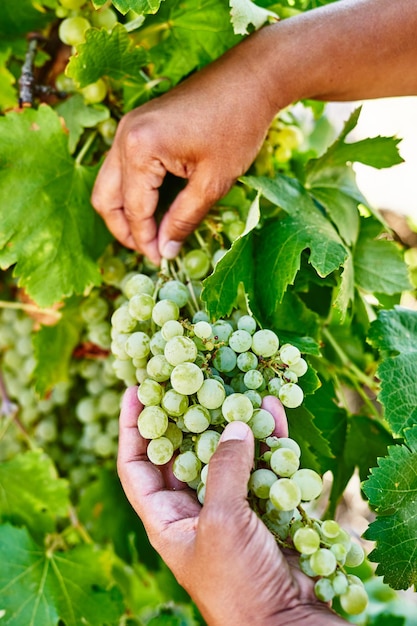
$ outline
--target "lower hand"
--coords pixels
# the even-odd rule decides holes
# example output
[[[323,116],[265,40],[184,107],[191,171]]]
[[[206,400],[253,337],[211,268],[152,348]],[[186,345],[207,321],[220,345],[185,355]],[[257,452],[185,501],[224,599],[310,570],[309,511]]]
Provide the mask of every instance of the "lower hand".
[[[118,469],[123,487],[129,500],[143,522],[151,543],[196,603],[209,626],[282,626],[286,625],[319,626],[345,624],[331,609],[315,598],[312,581],[296,567],[297,556],[282,553],[272,535],[250,507],[247,500],[247,485],[254,458],[254,440],[250,428],[242,422],[232,422],[225,428],[216,451],[210,460],[204,507],[200,505],[193,491],[185,487],[172,489],[173,477],[166,468],[158,468],[149,461],[146,454],[147,441],[140,436],[137,427],[137,418],[142,408],[133,387],[125,393],[120,419],[120,435]],[[287,436],[282,406],[276,398],[268,397],[263,404],[276,418],[278,436]]]

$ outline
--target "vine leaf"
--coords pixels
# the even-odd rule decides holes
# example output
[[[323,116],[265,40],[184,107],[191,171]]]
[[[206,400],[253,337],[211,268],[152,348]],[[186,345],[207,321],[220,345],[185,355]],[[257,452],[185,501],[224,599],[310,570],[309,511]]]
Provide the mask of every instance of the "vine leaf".
[[[272,20],[276,21],[279,19],[276,13],[258,6],[250,0],[230,0],[229,4],[231,8],[230,14],[235,34],[242,35],[248,34],[248,27],[252,24],[257,30],[267,21]]]
[[[0,464],[0,522],[10,521],[14,523],[24,523],[30,529],[33,534],[40,535],[52,532],[55,528],[57,518],[67,515],[69,505],[68,486],[67,481],[58,477],[55,467],[51,459],[40,450],[35,450],[17,455],[10,460]]]
[[[25,623],[34,626],[56,626],[61,619],[68,626],[78,626],[85,623],[95,626],[117,622],[123,610],[120,593],[112,584],[110,576],[113,558],[110,551],[99,550],[91,545],[79,546],[68,552],[46,551],[34,542],[25,528],[20,529],[9,525],[0,526],[0,585],[1,607],[4,612],[2,620],[4,626],[20,626]]]
[[[158,32],[162,34],[160,40],[150,51],[151,62],[155,65],[155,76],[169,77],[172,85],[194,70],[202,67],[222,54],[229,48],[237,43],[242,38],[234,34],[230,21],[230,16],[227,2],[220,2],[216,0],[183,0],[185,1],[164,2],[157,14],[148,17],[143,27],[143,34]]]
[[[71,158],[68,149],[68,138],[63,129],[58,115],[48,106],[42,105],[39,110],[27,109],[20,113],[12,112],[0,119],[0,142],[2,146],[0,157],[0,203],[2,207],[2,227],[0,233],[0,266],[4,269],[16,264],[14,272],[19,278],[19,285],[25,288],[30,297],[41,306],[49,306],[75,293],[82,293],[88,286],[100,284],[101,278],[96,261],[110,240],[110,236],[102,221],[91,207],[90,195],[97,168],[86,167],[78,164]]]
[[[395,435],[402,436],[406,428],[414,425],[417,421],[417,312],[396,306],[393,310],[382,310],[370,327],[369,338],[373,346],[382,351],[385,356],[378,367],[377,374],[381,382],[381,390],[378,398],[385,410],[385,417]]]
[[[90,28],[86,32],[86,41],[77,47],[77,54],[72,56],[67,67],[66,72],[76,83],[80,88],[97,81],[101,77],[106,76],[116,80],[131,81],[140,84],[145,83],[145,79],[141,74],[141,68],[147,63],[147,52],[141,47],[136,45],[121,24],[117,23],[110,32],[103,29]]]
[[[42,11],[41,7],[47,3],[41,1],[35,4],[32,0],[20,0],[17,2],[14,0],[2,0],[0,18],[0,38],[11,38],[25,35],[31,31],[41,30],[48,22],[52,21],[55,17],[54,13]]]
[[[287,215],[275,221],[269,223],[262,230],[256,241],[255,263],[262,280],[257,282],[257,295],[261,301],[264,313],[269,316],[273,315],[277,304],[281,302],[288,285],[292,284],[300,267],[301,254],[306,248],[310,250],[309,261],[322,278],[340,267],[347,258],[349,253],[332,224],[325,218],[308,193],[297,180],[279,175],[274,180],[263,177],[243,177],[243,182],[257,190],[273,204],[283,209]]]
[[[163,0],[112,0],[112,3],[118,11],[124,15],[131,10],[140,15],[157,12]],[[106,4],[107,0],[93,0],[93,3],[96,8],[100,8]]]
[[[57,112],[63,117],[69,132],[69,150],[71,154],[75,151],[79,140],[85,128],[90,128],[94,127],[99,123],[109,118],[110,114],[109,109],[103,105],[98,104],[94,105],[87,105],[84,100],[82,94],[76,94],[56,107]]]
[[[384,576],[384,581],[395,589],[406,589],[417,584],[417,549],[415,539],[417,535],[417,512],[415,503],[417,498],[417,424],[410,429],[405,430],[405,445],[390,446],[388,456],[379,460],[378,467],[372,469],[370,478],[364,483],[363,490],[378,513],[377,519],[371,523],[365,535],[366,538],[377,542],[376,547],[369,556],[370,560],[378,562],[376,574]]]

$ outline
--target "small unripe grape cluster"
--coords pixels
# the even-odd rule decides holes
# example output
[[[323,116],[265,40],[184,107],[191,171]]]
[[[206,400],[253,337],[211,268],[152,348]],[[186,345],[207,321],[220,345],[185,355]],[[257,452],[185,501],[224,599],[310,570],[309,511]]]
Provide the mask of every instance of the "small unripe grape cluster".
[[[273,415],[262,407],[263,396],[274,395],[288,408],[299,407],[303,400],[303,391],[297,380],[307,372],[307,363],[296,346],[286,343],[280,346],[279,338],[273,330],[260,328],[253,316],[240,312],[229,319],[222,319],[211,322],[204,311],[198,311],[189,320],[186,313],[191,293],[185,284],[176,279],[154,281],[147,275],[138,273],[126,277],[121,286],[125,299],[112,315],[111,347],[115,360],[113,365],[117,376],[128,385],[138,384],[138,398],[144,407],[138,418],[138,428],[142,437],[148,441],[147,456],[156,466],[171,463],[174,476],[194,489],[200,502],[204,504],[208,464],[217,447],[223,430],[228,423],[237,420],[247,423],[264,450],[257,461],[248,486],[250,501],[279,542],[300,552],[300,569],[316,579],[315,587],[317,598],[327,602],[337,595],[347,613],[361,612],[366,606],[366,594],[361,583],[345,574],[344,566],[358,564],[363,558],[363,552],[335,522],[311,520],[302,508],[302,503],[317,499],[322,491],[322,478],[313,470],[300,467],[300,448],[293,439],[274,437],[276,423]]]
[[[304,140],[303,134],[300,128],[295,124],[285,124],[278,116],[274,120],[268,132],[264,142],[254,164],[255,170],[258,175],[274,175],[274,169],[284,168],[293,156],[293,152],[299,149]]]

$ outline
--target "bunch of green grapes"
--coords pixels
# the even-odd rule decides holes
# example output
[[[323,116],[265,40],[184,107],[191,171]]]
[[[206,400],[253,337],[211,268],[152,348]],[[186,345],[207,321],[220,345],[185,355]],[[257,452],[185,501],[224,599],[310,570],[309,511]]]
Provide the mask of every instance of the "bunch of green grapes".
[[[285,123],[277,116],[273,122],[269,130],[259,153],[254,163],[255,171],[257,175],[274,175],[275,171],[286,167],[292,157],[294,152],[298,150],[304,141],[304,137],[300,128],[296,125],[292,123]]]
[[[275,395],[286,408],[299,407],[303,400],[303,391],[297,380],[307,372],[307,363],[296,346],[288,343],[281,345],[275,331],[260,328],[253,317],[239,310],[230,318],[210,322],[205,312],[200,310],[188,319],[189,300],[194,296],[181,280],[159,278],[155,281],[146,274],[138,273],[126,277],[122,287],[125,298],[112,315],[111,348],[115,358],[113,365],[116,374],[128,385],[138,384],[138,397],[144,408],[138,418],[138,430],[147,441],[147,456],[156,466],[171,463],[174,476],[196,490],[199,501],[203,504],[208,465],[227,423],[237,420],[247,423],[258,441],[267,449],[256,461],[248,486],[251,503],[280,543],[299,551],[301,569],[316,579],[315,588],[317,597],[326,602],[338,595],[345,611],[355,614],[364,611],[368,598],[358,578],[349,576],[343,567],[357,565],[363,560],[363,552],[334,521],[320,522],[309,518],[301,504],[317,499],[322,491],[322,478],[313,470],[300,468],[300,448],[293,439],[273,437],[276,423],[273,415],[261,406],[264,395]]]

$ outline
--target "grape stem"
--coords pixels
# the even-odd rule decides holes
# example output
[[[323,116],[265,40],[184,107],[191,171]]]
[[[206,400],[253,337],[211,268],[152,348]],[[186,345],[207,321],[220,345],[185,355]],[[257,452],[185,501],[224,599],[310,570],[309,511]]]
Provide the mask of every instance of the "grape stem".
[[[0,300],[0,308],[10,309],[21,310],[25,311],[29,313],[33,313],[45,315],[53,317],[58,321],[61,317],[61,313],[55,309],[47,308],[43,309],[33,304],[17,302],[12,302]]]
[[[16,404],[12,402],[9,396],[2,373],[0,371],[0,395],[2,400],[0,408],[0,416],[2,415],[6,417],[6,419],[3,428],[0,432],[0,440],[3,438],[10,425],[14,422],[21,432],[30,449],[36,449],[36,445],[34,445],[24,426],[18,417],[18,412],[19,408]]]
[[[77,515],[75,508],[71,505],[69,508],[69,517],[71,522],[71,526],[78,532],[80,536],[86,544],[92,544],[93,540],[85,528],[80,522]]]
[[[93,130],[95,131],[91,132],[87,139],[81,148],[75,160],[76,165],[81,165],[83,159],[97,136],[98,132],[97,130]]]

